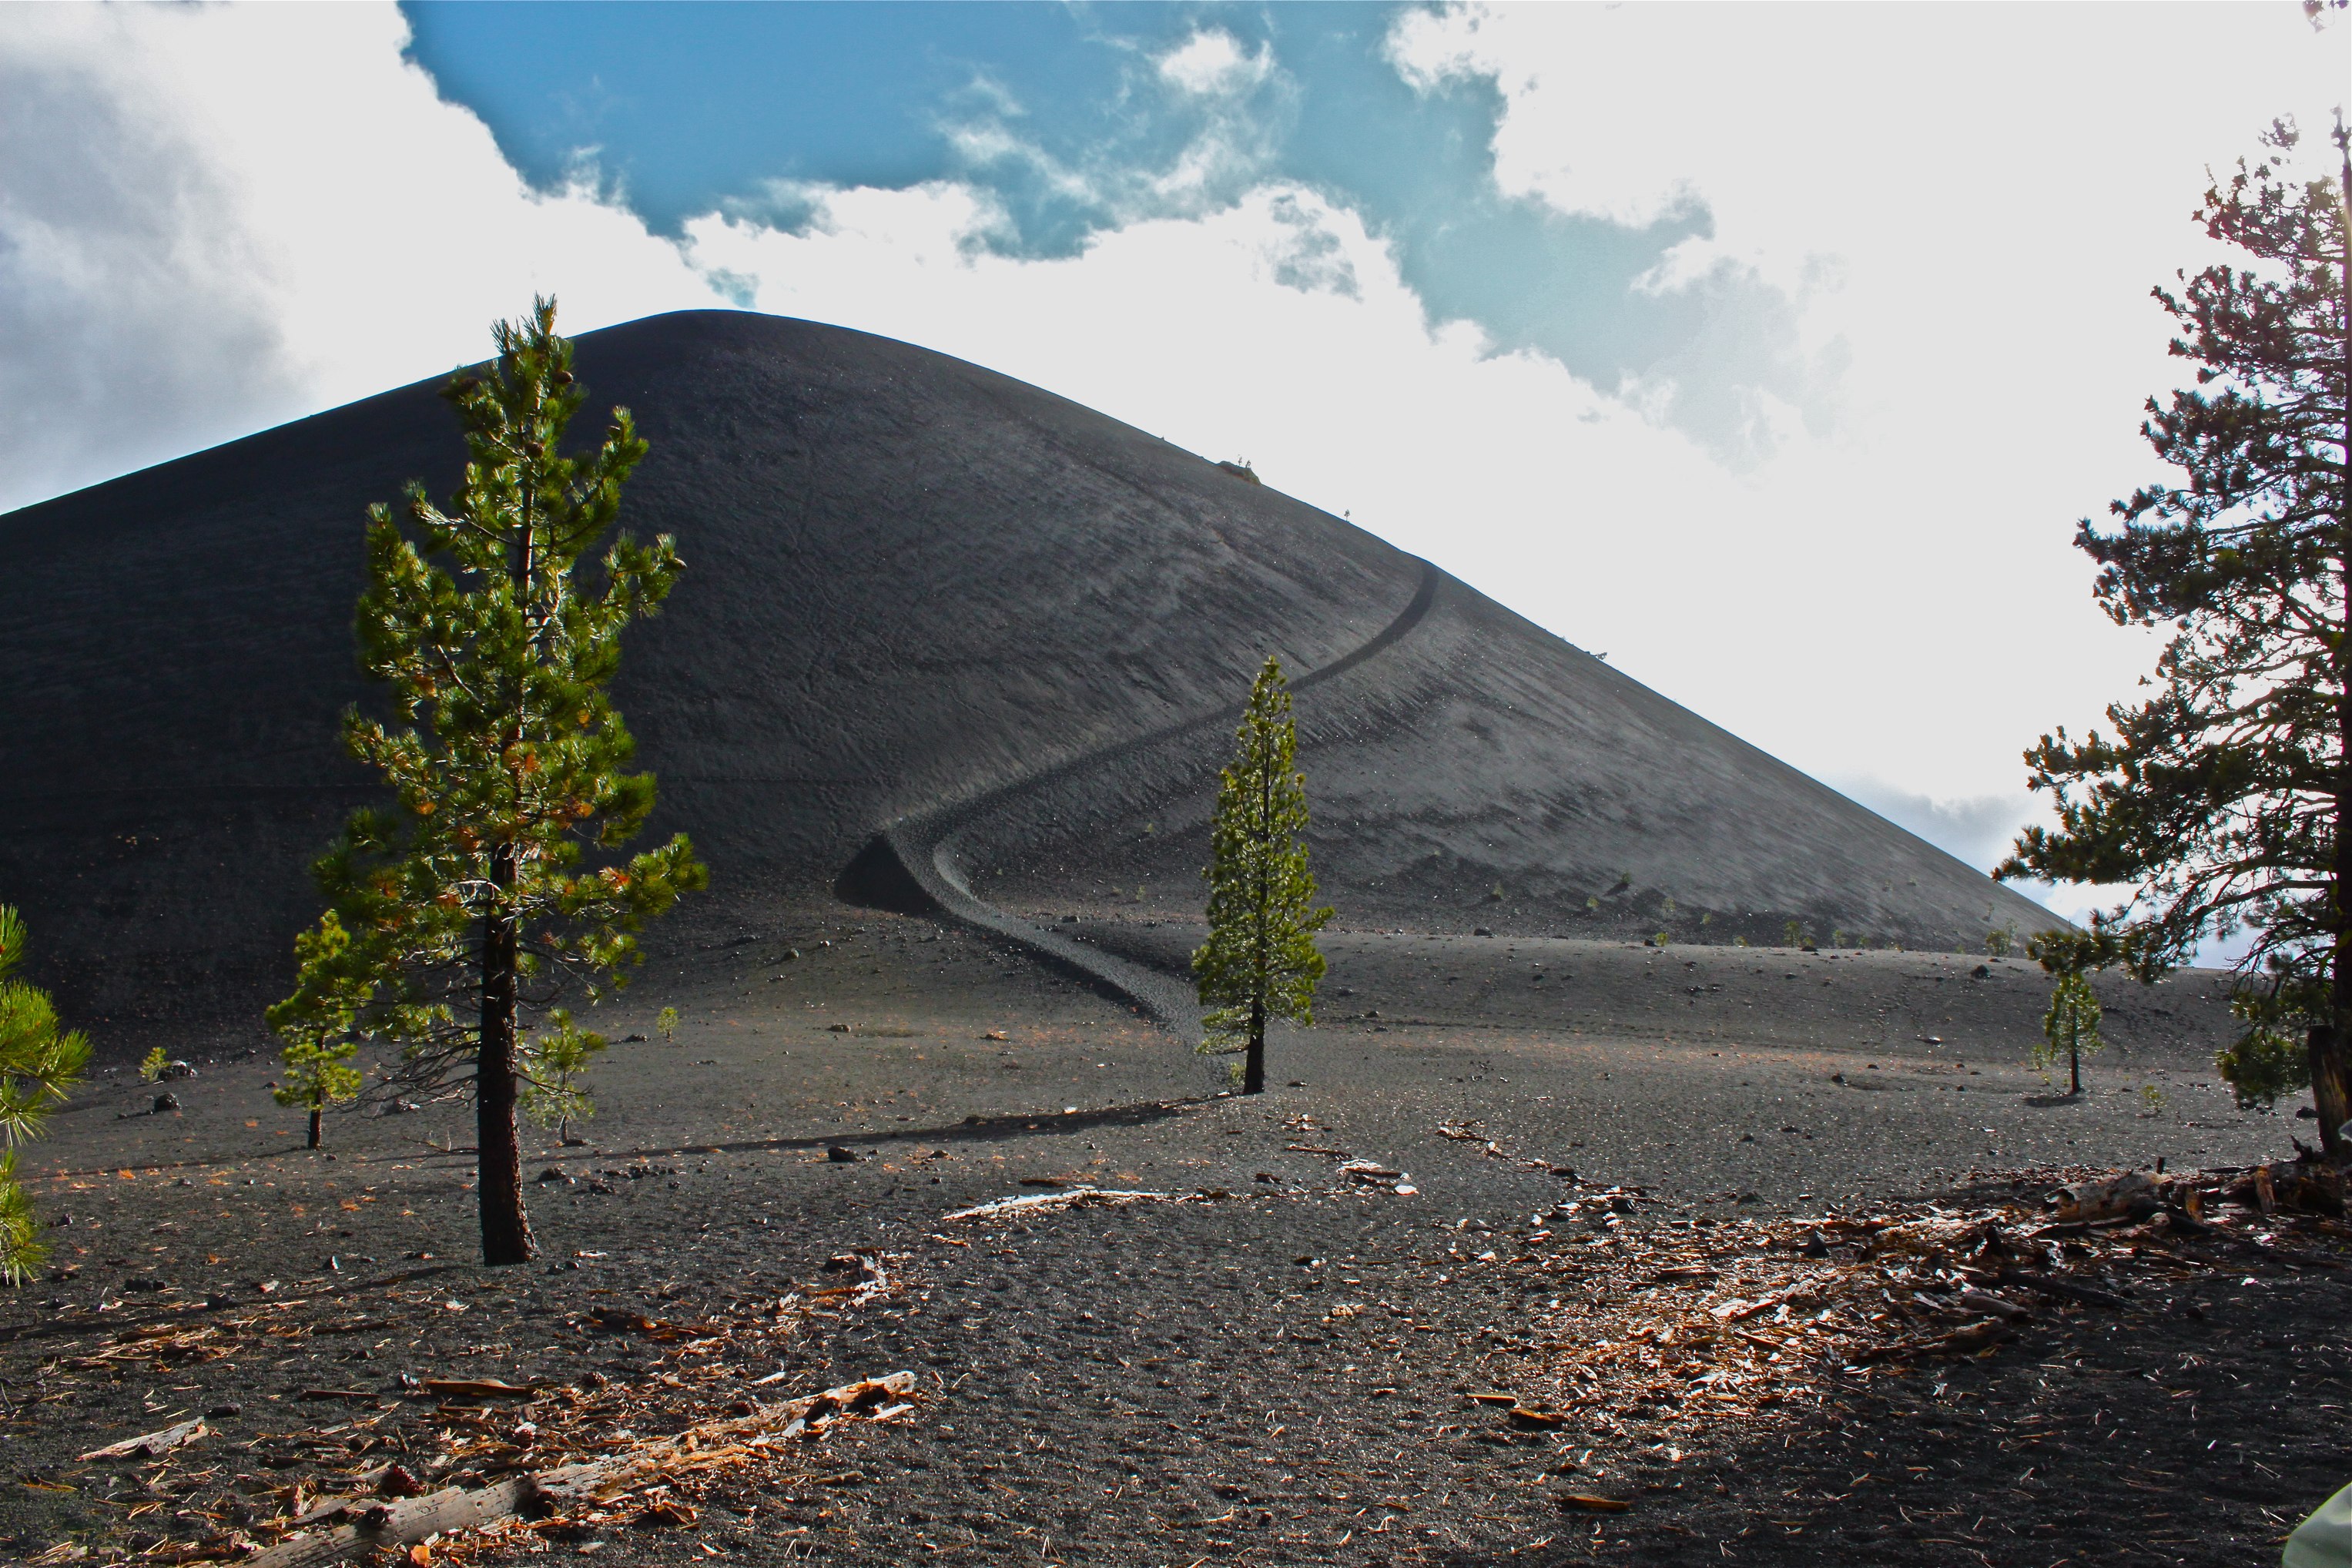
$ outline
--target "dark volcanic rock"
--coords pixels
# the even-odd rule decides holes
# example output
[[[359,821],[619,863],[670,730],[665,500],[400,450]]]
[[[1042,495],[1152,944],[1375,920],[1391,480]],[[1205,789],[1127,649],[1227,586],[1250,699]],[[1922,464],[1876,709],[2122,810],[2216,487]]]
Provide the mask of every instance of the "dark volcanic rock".
[[[715,876],[667,940],[757,924],[823,902],[881,828],[901,818],[953,818],[950,850],[977,890],[1048,909],[1193,910],[1213,772],[1252,670],[1268,651],[1303,678],[1299,707],[1319,873],[1343,923],[1498,931],[1777,941],[1785,922],[1945,948],[2050,918],[1954,860],[1366,532],[1111,419],[982,368],[892,341],[806,322],[715,310],[655,317],[580,340],[591,415],[627,404],[653,445],[625,508],[630,528],[676,533],[689,570],[665,614],[632,632],[616,696],[663,790],[652,834],[691,832]],[[291,973],[291,936],[316,910],[305,867],[371,785],[338,745],[340,710],[372,699],[351,653],[363,508],[415,477],[446,492],[462,451],[436,382],[405,388],[0,518],[2,733],[10,746],[0,819],[0,894],[23,907],[36,939],[31,968],[115,1052],[160,1026],[249,1032]],[[920,898],[893,883],[875,901]]]

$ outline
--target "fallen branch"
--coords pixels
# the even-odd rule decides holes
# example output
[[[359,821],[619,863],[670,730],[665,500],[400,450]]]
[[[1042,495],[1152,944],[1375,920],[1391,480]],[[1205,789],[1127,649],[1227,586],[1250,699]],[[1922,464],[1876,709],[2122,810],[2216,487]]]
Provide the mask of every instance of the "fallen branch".
[[[1099,1189],[1089,1186],[1064,1192],[1055,1192],[1005,1198],[984,1203],[940,1216],[942,1223],[1028,1212],[1042,1212],[1074,1206],[1117,1206],[1141,1201],[1188,1202],[1191,1195],[1160,1191]]]
[[[79,1458],[81,1462],[112,1458],[155,1458],[207,1435],[209,1430],[201,1418],[193,1418],[160,1431],[126,1440],[82,1454]]]
[[[1944,1335],[1909,1338],[1863,1349],[1853,1357],[1853,1364],[1865,1364],[1888,1360],[1938,1353],[1961,1353],[1982,1348],[2006,1337],[2007,1328],[1997,1321],[1986,1321],[1965,1326]]]
[[[2121,1310],[2127,1305],[2126,1298],[2119,1294],[2042,1273],[2002,1268],[1993,1278],[1999,1285],[2031,1289],[2049,1297]]]

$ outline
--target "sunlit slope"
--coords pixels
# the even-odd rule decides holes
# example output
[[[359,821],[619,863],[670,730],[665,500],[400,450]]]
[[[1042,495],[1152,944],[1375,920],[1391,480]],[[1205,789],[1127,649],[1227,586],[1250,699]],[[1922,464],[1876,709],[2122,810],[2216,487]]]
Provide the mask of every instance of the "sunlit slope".
[[[1345,666],[1299,696],[1321,870],[1344,921],[1582,932],[1668,926],[1690,938],[1777,934],[1786,919],[1945,947],[2048,918],[1951,859],[1358,529],[1092,411],[975,366],[896,342],[811,323],[718,310],[655,317],[580,340],[592,414],[625,403],[653,445],[625,507],[630,528],[676,533],[689,570],[663,616],[631,631],[617,696],[663,788],[655,833],[690,832],[715,880],[672,940],[702,940],[832,901],[836,877],[891,822],[955,817],[955,849],[980,886],[1036,900],[1190,907],[1220,718],[1269,650],[1299,673]],[[339,712],[371,699],[351,653],[363,509],[415,477],[446,492],[461,452],[436,383],[408,387],[1,518],[0,896],[25,908],[38,944],[33,964],[73,1016],[120,1039],[249,1031],[290,973],[290,937],[316,910],[305,867],[370,784],[339,750]]]

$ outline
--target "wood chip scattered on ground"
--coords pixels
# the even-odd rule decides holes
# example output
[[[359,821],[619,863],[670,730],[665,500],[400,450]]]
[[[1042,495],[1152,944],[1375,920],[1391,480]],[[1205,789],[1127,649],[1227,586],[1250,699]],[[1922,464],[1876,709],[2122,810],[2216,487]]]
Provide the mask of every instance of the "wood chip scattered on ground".
[[[2303,1271],[2352,1269],[2352,1227],[2344,1221],[2341,1181],[2313,1161],[2290,1165],[2160,1173],[2057,1170],[2010,1173],[1977,1184],[2008,1191],[1985,1202],[1885,1203],[1783,1219],[1633,1220],[1649,1202],[1637,1189],[1583,1190],[1542,1216],[1552,1228],[1515,1239],[1514,1255],[1453,1253],[1454,1265],[1543,1277],[1554,1298],[1497,1340],[1488,1363],[1509,1371],[1512,1408],[1573,1419],[1580,1430],[1645,1442],[1721,1443],[1732,1435],[1706,1431],[1724,1423],[1753,1427],[1823,1403],[1860,1382],[1998,1346],[2022,1325],[2150,1305],[2200,1277],[2245,1268],[2250,1258]]]
[[[805,1445],[848,1421],[903,1419],[919,1398],[914,1373],[899,1372],[779,1403],[757,1403],[742,1392],[779,1381],[771,1368],[811,1318],[836,1316],[884,1300],[898,1281],[880,1254],[840,1254],[825,1268],[837,1280],[785,1295],[744,1299],[692,1318],[665,1319],[622,1308],[590,1306],[567,1314],[564,1327],[585,1342],[627,1344],[651,1359],[640,1374],[624,1380],[591,1369],[575,1383],[545,1384],[490,1377],[398,1377],[390,1387],[301,1389],[292,1400],[350,1405],[321,1426],[226,1438],[197,1416],[79,1455],[79,1468],[36,1478],[32,1483],[105,1496],[140,1524],[121,1543],[59,1542],[34,1560],[46,1563],[134,1558],[142,1563],[251,1563],[261,1568],[293,1568],[433,1540],[432,1561],[455,1563],[529,1542],[590,1536],[611,1523],[689,1524],[701,1496],[716,1488],[761,1487],[810,1468]],[[38,1372],[38,1399],[62,1402],[85,1379],[163,1372],[189,1363],[258,1361],[320,1336],[446,1312],[456,1303],[397,1276],[376,1282],[367,1318],[351,1319],[351,1287],[220,1311],[192,1303],[177,1312],[205,1320],[75,1330]]]

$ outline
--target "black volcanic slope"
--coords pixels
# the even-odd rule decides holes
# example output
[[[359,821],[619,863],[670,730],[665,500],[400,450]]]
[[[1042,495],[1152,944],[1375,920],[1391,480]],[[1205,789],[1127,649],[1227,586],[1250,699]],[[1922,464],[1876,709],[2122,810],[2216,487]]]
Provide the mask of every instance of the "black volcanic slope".
[[[629,405],[654,447],[628,495],[629,527],[677,533],[689,570],[665,616],[633,631],[617,695],[663,787],[655,832],[690,831],[716,879],[673,939],[771,923],[838,896],[893,903],[940,872],[980,897],[1032,908],[1196,911],[1213,771],[1255,665],[1273,650],[1296,675],[1318,870],[1342,925],[1603,935],[1670,929],[1680,941],[1779,941],[1785,924],[1947,948],[2051,918],[1968,868],[1366,532],[1098,414],[978,367],[896,342],[806,322],[715,310],[654,317],[579,341],[591,411]],[[35,973],[110,1040],[249,1031],[290,973],[290,939],[316,908],[304,868],[370,783],[339,751],[337,714],[371,695],[356,671],[347,628],[361,578],[362,510],[414,476],[446,492],[461,448],[435,383],[408,387],[1,518],[0,892],[32,921]]]

